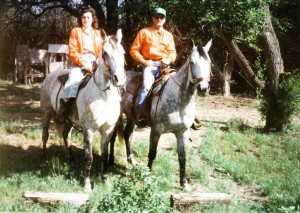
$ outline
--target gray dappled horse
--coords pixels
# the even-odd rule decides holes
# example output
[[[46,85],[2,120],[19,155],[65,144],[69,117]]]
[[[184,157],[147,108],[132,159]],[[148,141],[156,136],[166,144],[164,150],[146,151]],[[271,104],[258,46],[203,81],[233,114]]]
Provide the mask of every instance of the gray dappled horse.
[[[108,36],[104,35],[104,39],[103,48],[98,60],[98,68],[83,89],[79,90],[76,100],[76,105],[69,114],[69,120],[76,126],[83,129],[85,156],[85,176],[84,185],[86,192],[91,190],[90,172],[93,160],[92,149],[92,143],[94,134],[98,131],[101,135],[101,176],[106,171],[108,164],[108,146],[112,133],[114,127],[120,115],[120,107],[121,95],[119,87],[123,87],[125,82],[124,57],[125,52],[121,44],[122,33],[119,29],[116,34],[112,36]],[[59,108],[59,101],[62,96],[63,90],[62,84],[57,77],[69,72],[69,70],[57,70],[49,74],[44,81],[41,88],[40,101],[43,114],[43,130],[42,134],[43,148],[42,160],[41,165],[46,165],[46,145],[49,135],[49,128],[51,117],[58,131],[63,138],[66,148],[68,149],[69,159],[74,160],[71,149],[70,143],[70,139],[72,124],[68,123],[62,125],[58,123],[57,113]]]
[[[186,178],[185,169],[186,165],[185,148],[185,144],[189,139],[190,133],[190,129],[194,121],[196,113],[196,94],[209,93],[209,85],[211,69],[211,61],[208,52],[211,46],[211,40],[203,47],[196,47],[193,42],[191,52],[184,64],[177,72],[170,73],[170,77],[165,83],[161,91],[160,95],[152,96],[148,114],[148,124],[151,128],[150,135],[150,144],[148,156],[148,166],[151,170],[152,165],[157,153],[157,147],[161,134],[166,133],[171,133],[175,134],[177,141],[177,148],[179,160],[180,178],[180,184],[184,190],[190,191],[191,189]],[[127,71],[126,76],[125,91],[122,96],[122,110],[126,116],[126,125],[123,132],[126,145],[128,162],[135,163],[133,155],[130,138],[136,122],[135,118],[134,109],[136,105],[138,89],[137,83],[133,79],[140,75],[141,80],[141,73],[137,72]],[[121,115],[119,123],[116,128],[119,132],[124,123]],[[110,157],[110,162],[113,162],[113,151]],[[120,140],[121,135],[118,134]]]

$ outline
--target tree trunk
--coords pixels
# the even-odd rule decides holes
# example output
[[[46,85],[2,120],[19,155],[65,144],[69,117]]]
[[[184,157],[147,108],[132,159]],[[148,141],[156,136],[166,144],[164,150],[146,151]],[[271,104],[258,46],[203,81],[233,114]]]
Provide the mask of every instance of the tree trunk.
[[[219,36],[224,42],[228,48],[234,59],[238,64],[246,78],[248,82],[252,87],[261,89],[267,101],[266,126],[264,127],[268,130],[273,129],[280,130],[282,127],[277,111],[278,107],[278,101],[275,93],[278,85],[280,74],[284,72],[283,62],[281,56],[280,50],[279,43],[273,28],[271,21],[271,17],[269,7],[266,7],[265,10],[266,19],[265,24],[266,24],[264,36],[265,45],[264,47],[264,51],[267,63],[267,70],[268,74],[267,85],[258,78],[253,71],[249,63],[243,54],[240,50],[237,44],[233,38],[228,34],[220,29],[217,32]]]
[[[278,109],[278,102],[276,94],[276,90],[278,86],[280,74],[284,73],[283,61],[281,56],[279,43],[276,35],[273,28],[271,20],[271,16],[270,11],[268,5],[265,8],[265,16],[266,14],[265,22],[264,43],[265,43],[264,48],[264,54],[266,58],[267,70],[267,83],[269,92],[265,94],[267,102],[266,123],[266,130],[275,129],[279,131],[283,128],[279,118]]]
[[[224,42],[228,48],[234,59],[238,64],[246,78],[248,82],[251,86],[255,88],[259,88],[263,89],[265,88],[265,84],[256,76],[250,65],[248,61],[245,57],[244,55],[239,48],[235,40],[228,34],[220,29],[217,32],[219,36]]]
[[[229,97],[231,93],[230,92],[230,85],[233,68],[234,62],[232,55],[229,53],[227,53],[225,61],[225,63],[223,71],[224,80],[223,87],[223,96],[225,97]]]
[[[118,0],[108,0],[106,1],[107,15],[107,26],[108,30],[107,30],[109,34],[114,34],[116,32],[118,24]]]

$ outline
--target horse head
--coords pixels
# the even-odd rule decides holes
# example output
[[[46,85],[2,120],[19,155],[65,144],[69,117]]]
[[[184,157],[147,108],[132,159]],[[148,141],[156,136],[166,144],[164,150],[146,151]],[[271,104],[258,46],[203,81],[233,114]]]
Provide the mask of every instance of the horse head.
[[[101,60],[107,68],[108,74],[110,75],[110,79],[113,86],[120,87],[124,86],[126,77],[125,74],[124,64],[125,62],[124,56],[125,52],[122,45],[121,44],[122,36],[122,32],[120,28],[116,33],[117,34],[110,36],[106,36],[105,34],[105,39],[103,44],[102,53],[100,57],[100,62],[101,64]]]
[[[192,52],[190,58],[191,74],[190,78],[190,82],[195,83],[197,83],[197,90],[199,95],[202,94],[206,95],[209,93],[210,89],[209,83],[210,79],[211,67],[211,60],[208,54],[209,49],[210,49],[212,43],[212,39],[203,47],[198,47],[193,44]]]

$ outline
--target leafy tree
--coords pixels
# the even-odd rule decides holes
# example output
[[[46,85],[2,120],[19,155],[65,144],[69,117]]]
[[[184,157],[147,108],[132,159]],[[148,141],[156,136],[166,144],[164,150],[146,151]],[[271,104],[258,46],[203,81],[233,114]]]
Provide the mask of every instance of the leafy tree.
[[[219,67],[226,67],[229,62],[233,68],[232,62],[225,60],[227,58],[234,61],[242,75],[252,88],[261,90],[268,104],[266,117],[267,129],[276,128],[275,112],[278,105],[275,94],[284,69],[277,34],[282,38],[289,32],[297,34],[299,27],[299,2],[295,0],[287,0],[283,1],[275,0],[214,0],[206,1],[156,0],[152,1],[132,0],[85,0],[80,1],[68,0],[45,0],[11,1],[7,0],[3,4],[5,8],[1,18],[2,38],[4,42],[9,38],[13,38],[13,46],[20,42],[26,41],[38,46],[49,42],[53,39],[66,39],[72,24],[72,18],[77,17],[79,9],[82,5],[90,5],[96,9],[98,18],[103,28],[109,33],[114,32],[117,27],[123,28],[125,50],[129,50],[131,44],[138,30],[150,24],[151,9],[158,6],[164,7],[168,10],[166,27],[174,33],[179,52],[185,45],[181,41],[185,38],[192,38],[199,44],[204,43],[211,38],[213,38],[214,47],[211,52],[214,63]],[[127,62],[130,67],[132,61],[127,53]],[[261,67],[256,66],[257,62],[261,62]],[[9,56],[9,62],[14,58]],[[51,25],[53,30],[48,30]],[[295,62],[293,68],[297,67]],[[33,28],[28,27],[33,24]]]
[[[268,104],[266,114],[266,129],[278,129],[278,120],[276,110],[278,106],[278,101],[275,94],[279,83],[280,75],[284,73],[283,61],[281,57],[280,49],[278,40],[272,24],[272,16],[268,6],[274,6],[277,1],[269,0],[258,0],[238,1],[228,0],[220,1],[216,0],[196,2],[190,1],[183,2],[174,0],[174,11],[177,12],[176,17],[184,17],[182,21],[178,18],[177,22],[184,28],[191,27],[193,22],[193,30],[190,30],[191,36],[198,35],[200,30],[206,35],[214,34],[223,42],[242,72],[249,84],[254,88],[262,90],[264,97]],[[265,60],[266,68],[265,79],[259,78],[257,70],[253,69],[252,63],[254,63],[253,58],[260,58]],[[249,58],[245,55],[246,52]]]

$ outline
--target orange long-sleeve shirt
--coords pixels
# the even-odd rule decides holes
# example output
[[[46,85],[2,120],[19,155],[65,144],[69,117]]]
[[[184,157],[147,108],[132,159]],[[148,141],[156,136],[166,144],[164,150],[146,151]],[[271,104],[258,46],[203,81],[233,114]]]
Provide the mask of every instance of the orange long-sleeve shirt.
[[[83,29],[79,27],[76,27],[71,30],[69,38],[69,57],[73,64],[73,65],[82,67],[84,62],[83,58],[84,44],[83,33]],[[92,32],[92,37],[94,50],[93,52],[94,54],[97,59],[99,55],[102,48],[103,40],[100,31],[94,29]]]
[[[153,27],[148,27],[140,30],[135,39],[132,45],[130,50],[130,54],[134,60],[140,63],[144,64],[146,60],[160,61],[164,58],[166,58],[173,62],[175,61],[177,55],[173,36],[171,33],[164,29],[159,37],[156,29],[152,26]]]

